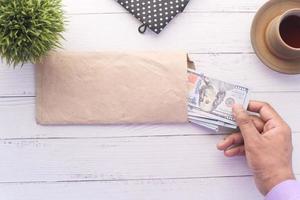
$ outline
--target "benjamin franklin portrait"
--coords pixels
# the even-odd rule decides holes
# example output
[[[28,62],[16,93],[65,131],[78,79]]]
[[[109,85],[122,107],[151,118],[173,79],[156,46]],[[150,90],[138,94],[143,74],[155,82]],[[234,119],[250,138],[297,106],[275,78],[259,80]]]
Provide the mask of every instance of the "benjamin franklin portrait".
[[[222,89],[216,85],[212,84],[210,79],[205,77],[203,86],[200,88],[199,95],[199,100],[198,104],[200,109],[206,112],[211,112],[217,108],[217,106],[221,104],[224,99],[226,95],[226,91],[223,89]]]

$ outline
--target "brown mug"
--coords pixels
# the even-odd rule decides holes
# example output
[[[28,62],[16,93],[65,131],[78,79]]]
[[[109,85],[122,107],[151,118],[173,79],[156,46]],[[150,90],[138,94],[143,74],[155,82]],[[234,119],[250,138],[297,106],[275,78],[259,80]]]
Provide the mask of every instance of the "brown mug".
[[[266,42],[268,47],[273,54],[278,57],[282,59],[292,60],[300,58],[300,8],[295,8],[297,9],[292,9],[287,11],[281,15],[273,19],[269,24],[267,28],[265,38],[266,36]]]

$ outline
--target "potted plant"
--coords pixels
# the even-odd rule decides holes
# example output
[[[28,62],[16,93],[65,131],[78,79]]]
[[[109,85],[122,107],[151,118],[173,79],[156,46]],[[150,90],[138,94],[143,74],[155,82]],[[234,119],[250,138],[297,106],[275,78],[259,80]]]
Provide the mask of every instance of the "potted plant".
[[[61,0],[0,0],[0,56],[7,64],[15,66],[19,64],[23,64],[27,62],[35,63],[39,61],[47,52],[60,46],[60,39],[63,38],[62,33],[64,30],[65,19]]]

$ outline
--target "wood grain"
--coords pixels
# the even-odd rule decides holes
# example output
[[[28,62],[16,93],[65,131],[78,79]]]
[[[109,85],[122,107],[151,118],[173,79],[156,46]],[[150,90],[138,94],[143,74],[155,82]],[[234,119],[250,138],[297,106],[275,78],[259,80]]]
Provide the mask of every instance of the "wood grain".
[[[263,0],[254,0],[250,1],[246,0],[231,0],[223,1],[201,0],[191,0],[187,7],[186,6],[185,12],[253,12],[257,10],[257,8],[264,4],[267,1]],[[63,2],[65,6],[64,10],[69,14],[79,14],[102,13],[114,13],[127,12],[123,8],[116,3],[115,0],[75,0],[77,1],[71,0],[64,0]]]
[[[149,50],[180,49],[185,50],[191,53],[228,52],[253,52],[250,42],[250,27],[253,16],[254,18],[254,13],[184,13],[179,17],[172,21],[159,36],[149,30],[144,34],[140,34],[137,30],[140,23],[129,14],[123,13],[119,14],[106,14],[74,15],[70,15],[68,19],[70,21],[65,34],[66,41],[62,42],[66,49],[77,50],[86,50],[88,51],[108,49],[113,50]],[[238,22],[239,24],[238,28],[231,27]],[[124,30],[120,35],[120,30]]]
[[[238,199],[238,197],[243,197],[243,200],[262,200],[263,198],[255,188],[253,181],[251,177],[235,177],[233,178],[197,178],[193,179],[149,180],[110,181],[90,182],[66,182],[56,183],[32,183],[26,184],[22,183],[8,184],[0,184],[0,198],[7,200],[42,200],[46,199],[65,200],[82,200],[86,199],[91,200],[109,200],[113,199],[124,200],[169,200],[173,199],[204,200],[227,200]]]
[[[75,182],[50,182],[28,183],[22,183],[0,184],[0,198],[7,200],[39,200],[44,199],[67,200],[80,200],[87,199],[92,200],[107,199],[130,200],[164,200],[169,199],[208,200],[232,200],[243,198],[243,200],[264,200],[263,196],[259,193],[255,187],[252,177],[222,177],[220,178],[204,178],[182,179],[169,179],[147,180],[106,181],[97,181],[87,182],[83,181]]]
[[[68,18],[69,22],[66,28],[65,36],[66,40],[62,42],[64,49],[79,51],[112,50],[163,50],[167,49],[171,50],[178,49],[186,50],[187,52],[192,53],[243,52],[253,52],[250,42],[250,26],[254,13],[185,13],[180,17],[170,23],[159,36],[149,31],[145,34],[140,34],[137,30],[140,23],[129,14],[123,13],[105,14],[71,15]],[[231,27],[235,23],[239,23],[239,28]],[[125,30],[120,35],[120,30]]]
[[[39,139],[17,140],[4,140],[0,141],[0,157],[2,157],[0,175],[0,182],[4,183],[15,182],[63,181],[94,180],[117,180],[140,179],[164,179],[177,178],[208,177],[241,176],[250,175],[246,162],[244,157],[229,158],[225,158],[222,152],[216,151],[216,143],[224,136],[208,135],[195,135],[195,136],[151,137],[111,138],[88,139],[90,138],[68,139]],[[294,134],[294,169],[295,173],[300,174],[300,134]]]

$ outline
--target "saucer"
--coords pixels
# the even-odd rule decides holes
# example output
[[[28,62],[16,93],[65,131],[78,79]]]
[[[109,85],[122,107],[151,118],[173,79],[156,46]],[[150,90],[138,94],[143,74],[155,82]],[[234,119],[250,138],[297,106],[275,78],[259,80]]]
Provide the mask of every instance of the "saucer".
[[[282,73],[291,74],[296,74],[300,73],[300,58],[289,60],[280,58],[273,54],[269,49],[267,45],[266,40],[265,34],[267,27],[272,20],[278,16],[281,15],[288,10],[296,8],[300,8],[300,0],[270,0],[259,9],[256,15],[252,24],[251,31],[251,42],[254,50],[256,54],[263,63],[270,68],[274,70]]]

